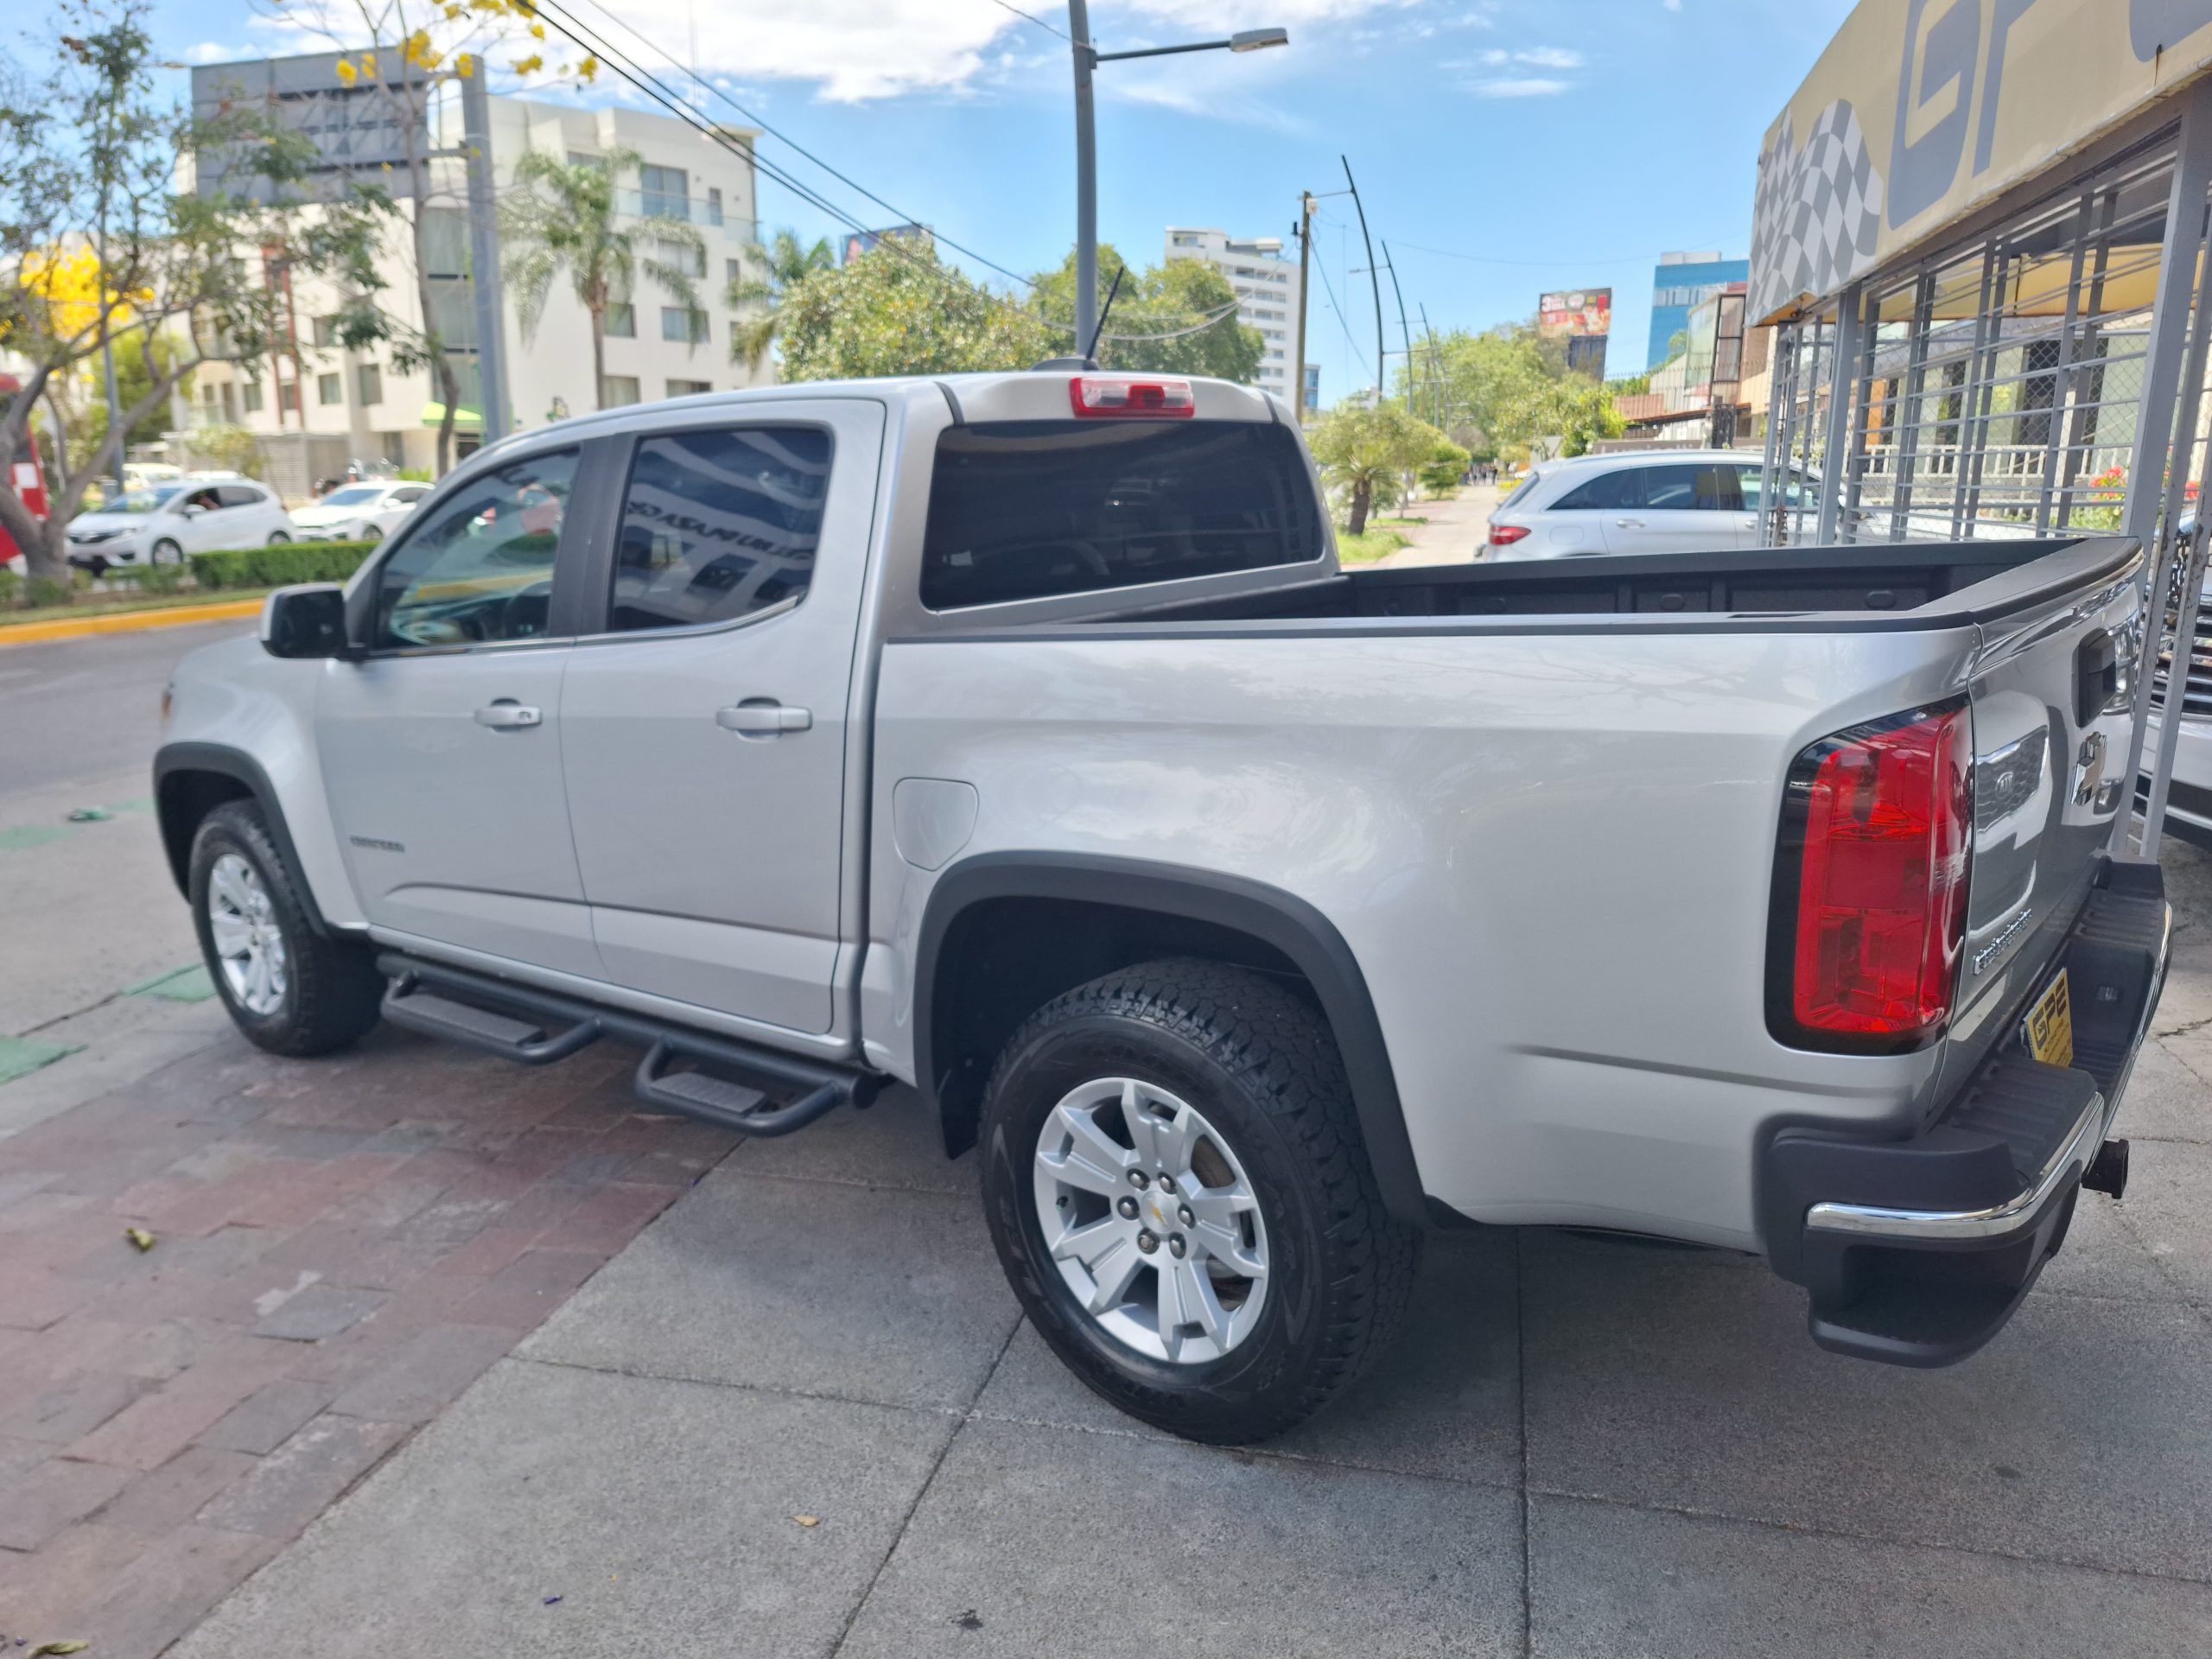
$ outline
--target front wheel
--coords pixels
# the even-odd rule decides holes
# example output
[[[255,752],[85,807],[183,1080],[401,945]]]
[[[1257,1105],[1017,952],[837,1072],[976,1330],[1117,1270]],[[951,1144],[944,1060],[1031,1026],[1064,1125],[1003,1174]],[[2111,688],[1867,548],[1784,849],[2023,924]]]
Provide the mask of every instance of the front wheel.
[[[207,970],[233,1021],[250,1041],[271,1052],[300,1058],[350,1046],[378,1020],[384,982],[365,945],[316,933],[257,805],[240,799],[219,805],[201,823],[193,842],[188,887],[195,926]]]
[[[148,561],[153,564],[175,564],[181,562],[182,555],[180,544],[173,539],[162,538],[154,543]]]
[[[1366,1158],[1340,1058],[1319,1013],[1265,976],[1208,963],[1170,960],[1121,970],[1071,991],[1029,1018],[1001,1054],[987,1093],[982,1123],[984,1203],[1002,1266],[1038,1331],[1084,1382],[1125,1412],[1190,1439],[1223,1444],[1262,1440],[1295,1426],[1334,1398],[1389,1340],[1409,1294],[1420,1236],[1387,1214]]]

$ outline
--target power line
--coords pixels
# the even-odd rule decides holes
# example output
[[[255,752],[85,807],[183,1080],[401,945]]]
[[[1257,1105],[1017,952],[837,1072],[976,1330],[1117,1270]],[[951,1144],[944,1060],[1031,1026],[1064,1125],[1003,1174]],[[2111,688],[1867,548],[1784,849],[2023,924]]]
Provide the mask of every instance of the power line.
[[[1058,28],[1039,17],[1008,3],[1008,0],[991,0],[1001,9],[1031,23],[1072,46],[1071,37]]]
[[[1348,319],[1337,301],[1332,286],[1328,280],[1325,262],[1316,262],[1314,267],[1320,276],[1331,308],[1338,317],[1344,334],[1344,342],[1364,371],[1368,366],[1363,357],[1351,340]]]
[[[700,75],[696,67],[684,65],[600,0],[588,0],[595,10],[689,77],[694,85],[711,93],[752,124],[779,140],[809,162],[906,223],[922,223],[917,216],[884,200],[810,150],[716,85]],[[1033,280],[1001,265],[934,229],[931,233],[945,245],[999,274],[1027,287],[1034,287]]]
[[[1437,249],[1401,240],[1401,247],[1471,263],[1503,267],[1546,270],[1599,265],[1638,264],[1647,256],[1625,256],[1616,258],[1558,259],[1536,261],[1493,258]]]

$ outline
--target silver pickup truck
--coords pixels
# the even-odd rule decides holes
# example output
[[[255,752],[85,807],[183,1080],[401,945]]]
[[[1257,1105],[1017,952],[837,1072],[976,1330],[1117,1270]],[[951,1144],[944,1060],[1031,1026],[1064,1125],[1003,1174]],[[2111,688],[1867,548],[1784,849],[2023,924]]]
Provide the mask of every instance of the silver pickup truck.
[[[1381,1348],[1403,1307],[1426,1229],[1531,1224],[1618,1230],[1758,1254],[1808,1292],[1814,1340],[1870,1359],[1932,1366],[1964,1357],[2000,1329],[2064,1236],[2083,1185],[2119,1196],[2126,1144],[2107,1138],[2165,970],[2169,912],[2156,866],[2109,860],[2142,650],[2141,555],[2121,539],[1766,550],[1382,571],[1339,569],[1319,480],[1286,410],[1238,385],[1065,370],[777,388],[615,410],[502,441],[454,473],[350,583],[273,594],[259,635],[195,653],[176,671],[156,777],[162,832],[222,997],[252,1041],[296,1056],[350,1044],[381,1019],[539,1064],[606,1037],[643,1049],[635,1088],[649,1107],[774,1135],[909,1084],[954,1155],[979,1146],[985,1220],[1028,1317],[1082,1379],[1128,1412],[1192,1438],[1235,1442],[1277,1433],[1327,1402]]]

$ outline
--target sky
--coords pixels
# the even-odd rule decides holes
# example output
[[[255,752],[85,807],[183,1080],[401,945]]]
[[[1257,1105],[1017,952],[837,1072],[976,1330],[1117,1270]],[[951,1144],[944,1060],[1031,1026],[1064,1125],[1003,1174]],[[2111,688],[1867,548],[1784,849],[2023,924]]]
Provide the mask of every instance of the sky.
[[[1100,67],[1098,79],[1099,233],[1136,264],[1158,263],[1169,224],[1290,240],[1301,189],[1319,194],[1306,356],[1320,365],[1323,403],[1374,382],[1376,311],[1357,219],[1339,156],[1350,158],[1377,243],[1388,245],[1411,325],[1475,330],[1532,316],[1540,291],[1610,285],[1614,291],[1610,374],[1643,369],[1653,265],[1668,249],[1747,254],[1761,136],[1850,10],[1849,0],[1095,0],[1090,33],[1103,52],[1214,38],[1239,29],[1285,26],[1289,47],[1244,54],[1214,52]],[[828,177],[774,138],[760,150],[872,226],[914,219],[1010,271],[1030,274],[1062,261],[1073,240],[1073,118],[1065,5],[1049,0],[567,0],[579,18],[611,34],[610,14],[658,44],[635,55],[671,83],[701,76],[700,107],[720,121],[741,122],[725,93],[899,211],[895,215]],[[153,14],[159,49],[178,62],[223,61],[321,48],[270,18],[269,0],[164,0]],[[763,226],[836,236],[846,225],[763,177]],[[577,95],[540,84],[530,92],[604,104],[626,96],[607,75]],[[1397,364],[1399,308],[1383,273],[1385,346]],[[495,90],[521,90],[504,70],[522,50],[494,47]],[[997,287],[1019,287],[948,248],[943,251]]]

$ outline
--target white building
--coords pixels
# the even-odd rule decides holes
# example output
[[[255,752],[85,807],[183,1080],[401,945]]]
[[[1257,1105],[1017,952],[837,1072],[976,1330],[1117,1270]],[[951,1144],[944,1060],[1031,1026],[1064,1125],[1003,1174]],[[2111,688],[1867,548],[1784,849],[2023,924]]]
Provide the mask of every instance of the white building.
[[[1295,409],[1298,404],[1296,389],[1305,378],[1292,368],[1301,296],[1299,262],[1284,257],[1281,238],[1238,239],[1215,229],[1169,227],[1165,238],[1167,259],[1202,259],[1224,275],[1239,297],[1239,321],[1261,331],[1265,343],[1257,384]]]
[[[753,373],[730,356],[734,315],[722,296],[757,229],[751,130],[725,128],[734,153],[675,118],[624,110],[586,110],[516,98],[489,99],[494,188],[503,195],[513,189],[516,159],[531,149],[580,162],[621,147],[636,152],[643,164],[618,181],[618,206],[628,218],[668,217],[688,221],[706,243],[694,277],[701,311],[688,312],[641,271],[627,304],[610,308],[605,345],[606,385],[594,389],[588,315],[561,271],[535,329],[524,336],[513,283],[504,283],[504,337],[510,407],[518,429],[612,406],[772,381],[772,363]],[[207,365],[197,372],[182,446],[189,451],[191,429],[232,423],[256,434],[268,459],[267,479],[288,497],[305,496],[314,480],[342,475],[349,461],[432,467],[442,403],[429,371],[400,372],[386,345],[358,353],[335,345],[328,325],[340,296],[321,279],[299,276],[290,295],[293,340],[254,365]],[[474,417],[479,408],[465,181],[458,159],[433,161],[428,200],[400,202],[402,213],[428,214],[429,273],[437,327],[461,383],[459,408]],[[383,264],[382,306],[410,327],[421,325],[414,267],[401,230]],[[458,97],[445,99],[431,113],[435,147],[460,147],[461,113]],[[483,442],[480,417],[456,422],[456,457]]]

